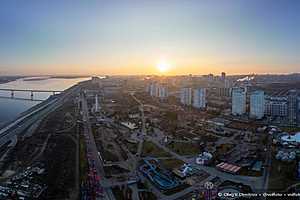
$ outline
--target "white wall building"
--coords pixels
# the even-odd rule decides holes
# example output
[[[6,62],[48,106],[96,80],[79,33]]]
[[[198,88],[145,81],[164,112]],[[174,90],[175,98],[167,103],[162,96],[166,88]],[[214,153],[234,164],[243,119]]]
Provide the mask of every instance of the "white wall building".
[[[288,95],[288,99],[287,97],[288,103],[288,118],[290,125],[296,125],[297,121],[298,104],[297,100],[298,95],[296,90],[289,90]]]
[[[199,89],[194,89],[193,100],[193,107],[198,108],[205,108],[206,106],[206,88],[197,88]]]
[[[99,102],[98,94],[96,94],[95,99],[95,108],[94,112],[99,112],[100,111],[100,107]]]
[[[151,83],[150,86],[150,96],[154,97],[158,97],[159,93],[159,88],[157,83]]]
[[[160,84],[158,88],[158,96],[160,99],[164,99],[168,97],[168,90],[166,85],[162,84]]]
[[[232,91],[232,114],[235,115],[243,115],[246,111],[246,92],[244,88],[233,88]]]
[[[288,105],[287,101],[287,97],[277,96],[266,96],[265,101],[265,115],[269,116],[270,117],[277,117],[286,118],[287,116]]]
[[[192,88],[182,88],[180,94],[180,100],[183,105],[192,105]]]
[[[256,119],[262,119],[264,117],[265,107],[265,96],[264,91],[254,91],[250,96],[250,117]]]

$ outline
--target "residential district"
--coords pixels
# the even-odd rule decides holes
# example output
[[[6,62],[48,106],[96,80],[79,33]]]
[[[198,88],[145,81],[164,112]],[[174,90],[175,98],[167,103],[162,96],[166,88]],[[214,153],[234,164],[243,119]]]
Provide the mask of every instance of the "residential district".
[[[49,98],[24,113],[17,119],[0,130],[0,199],[48,199],[93,200],[97,199],[124,200],[153,200],[232,199],[299,199],[300,185],[300,97],[298,92],[300,88],[300,74],[280,75],[227,76],[224,72],[217,76],[212,74],[201,76],[115,76],[93,77]]]

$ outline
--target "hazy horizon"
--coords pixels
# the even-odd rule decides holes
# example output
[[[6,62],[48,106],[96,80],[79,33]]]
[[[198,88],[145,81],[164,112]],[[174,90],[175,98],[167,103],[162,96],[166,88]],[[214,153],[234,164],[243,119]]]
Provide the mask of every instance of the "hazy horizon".
[[[15,76],[26,77],[30,77],[28,78],[37,77],[47,77],[54,78],[59,77],[57,78],[66,77],[90,77],[97,76],[95,77],[106,76],[159,76],[163,77],[185,76],[193,75],[194,76],[204,76],[210,74],[212,74],[215,76],[221,76],[221,73],[214,73],[216,74],[211,73],[205,74],[193,74],[189,73],[191,74],[179,74],[175,75],[159,74],[27,74],[29,75],[16,74],[0,75],[1,76],[6,77],[4,76],[11,77]],[[294,72],[296,73],[290,72],[292,73],[247,73],[249,74],[243,73],[229,74],[225,72],[226,74],[226,76],[246,76],[253,75],[264,76],[289,75],[300,75],[300,72]]]
[[[244,0],[226,1],[193,0],[187,1],[172,0],[160,1],[129,1],[125,0],[99,1],[37,1],[32,0],[24,1],[11,0],[1,2],[0,13],[0,75],[33,75],[37,76],[46,75],[93,75],[97,74],[114,75],[140,75],[145,74],[167,75],[206,74],[210,73],[219,74],[223,71],[229,74],[275,74],[300,72],[300,1],[292,0],[283,1],[259,0],[248,1]],[[162,62],[164,66],[158,68]]]

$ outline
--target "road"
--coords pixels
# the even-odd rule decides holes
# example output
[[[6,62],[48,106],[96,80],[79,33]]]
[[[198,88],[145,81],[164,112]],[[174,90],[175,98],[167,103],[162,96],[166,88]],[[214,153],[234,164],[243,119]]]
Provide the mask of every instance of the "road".
[[[255,177],[245,176],[235,175],[223,172],[220,171],[212,167],[198,165],[193,161],[190,160],[192,159],[187,159],[186,157],[179,155],[160,143],[157,139],[149,136],[147,136],[147,140],[151,141],[152,142],[159,147],[177,159],[181,160],[186,163],[190,164],[197,169],[202,170],[209,174],[217,176],[225,180],[229,180],[235,182],[242,183],[246,185],[248,185],[255,191],[257,191],[261,189],[261,182],[262,178],[260,177]]]
[[[266,192],[268,188],[269,179],[271,167],[272,159],[272,139],[269,135],[267,147],[267,151],[266,162],[263,174],[263,182],[262,184],[263,192]]]
[[[0,130],[0,147],[4,144],[12,139],[12,138],[21,133],[27,128],[42,119],[46,117],[47,115],[55,110],[68,100],[69,100],[71,95],[78,91],[78,85],[76,85],[63,92],[58,96],[55,98],[47,100],[39,105],[35,107],[36,108],[18,118]]]
[[[87,102],[84,96],[85,95],[81,95],[82,109],[82,114],[84,125],[84,134],[87,135],[88,135],[89,141],[86,145],[92,155],[92,157],[95,162],[95,167],[97,174],[100,178],[100,183],[102,186],[102,182],[106,183],[104,168],[103,169],[103,164],[98,155],[98,150],[95,141],[94,136],[92,132],[91,124],[89,118],[89,112]],[[115,199],[110,188],[105,188],[104,191],[104,198],[111,200],[113,200]]]
[[[26,119],[27,119],[35,114],[36,114],[46,108],[52,104],[54,104],[57,100],[58,99],[54,99],[52,100],[45,105],[44,105],[29,113],[25,115],[20,117],[14,121],[10,124],[0,130],[0,137],[2,137],[12,129],[13,129],[22,122]]]
[[[226,173],[218,170],[213,167],[204,166],[198,165],[196,164],[194,159],[190,159],[184,156],[179,155],[168,148],[164,145],[160,143],[160,141],[162,137],[156,136],[158,137],[154,137],[146,135],[145,125],[144,106],[142,102],[134,96],[134,93],[130,93],[132,97],[140,106],[142,125],[142,134],[140,138],[139,136],[139,141],[138,152],[137,156],[140,156],[142,151],[142,145],[145,140],[151,141],[163,150],[167,152],[176,158],[190,164],[197,169],[202,170],[209,174],[220,177],[221,179],[226,180],[227,180],[248,185],[255,191],[253,192],[261,192],[261,187],[265,188],[267,187],[268,171],[266,169],[263,177],[261,177],[243,176]],[[161,198],[168,199],[176,199],[181,197],[192,191],[197,188],[190,187],[183,191],[173,195],[172,197],[162,197],[161,195]],[[270,163],[270,155],[268,153],[268,161],[266,162]]]
[[[140,160],[143,148],[144,139],[146,135],[145,121],[144,110],[144,106],[142,102],[134,96],[134,93],[130,93],[133,99],[140,105],[139,108],[140,108],[142,124],[141,137],[139,137],[139,142],[137,152],[137,158],[135,162],[135,167],[137,170],[137,166],[139,161]]]

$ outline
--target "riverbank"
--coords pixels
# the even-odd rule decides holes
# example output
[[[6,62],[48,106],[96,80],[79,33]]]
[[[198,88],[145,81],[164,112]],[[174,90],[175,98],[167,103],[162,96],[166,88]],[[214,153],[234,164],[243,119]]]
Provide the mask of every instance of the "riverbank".
[[[91,76],[75,76],[69,75],[71,76],[41,76],[37,77],[31,76],[0,76],[0,84],[3,84],[18,80],[23,78],[24,80],[22,81],[41,81],[51,79],[75,79],[88,78]]]
[[[18,80],[16,79],[24,78],[24,76],[0,76],[0,84],[4,84],[7,83],[14,81]]]
[[[0,128],[7,123],[12,121],[18,117],[31,108],[42,102],[26,100],[21,100],[21,98],[30,99],[30,92],[14,92],[14,98],[11,98],[11,91],[1,91],[0,94],[3,98],[0,98]],[[65,79],[61,76],[58,78],[50,78],[46,80],[24,81],[24,79],[31,78],[39,78],[30,76],[32,77],[27,76],[11,82],[5,84],[1,84],[0,88],[9,89],[13,88],[16,89],[24,89],[41,90],[45,90],[49,89],[62,91],[67,89],[80,82],[87,80],[87,78],[77,78],[73,76],[72,78]],[[52,92],[46,93],[42,93],[36,92],[38,93],[34,93],[34,99],[46,100],[53,94]]]

